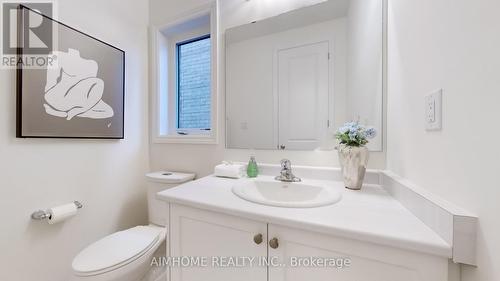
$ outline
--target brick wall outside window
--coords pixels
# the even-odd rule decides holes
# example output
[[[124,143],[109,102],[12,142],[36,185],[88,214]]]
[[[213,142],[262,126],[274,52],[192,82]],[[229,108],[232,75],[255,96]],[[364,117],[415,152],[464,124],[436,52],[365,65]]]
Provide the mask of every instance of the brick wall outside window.
[[[207,128],[211,128],[211,75],[210,38],[205,38],[191,42],[178,45],[178,128],[182,129],[195,128],[203,129]]]

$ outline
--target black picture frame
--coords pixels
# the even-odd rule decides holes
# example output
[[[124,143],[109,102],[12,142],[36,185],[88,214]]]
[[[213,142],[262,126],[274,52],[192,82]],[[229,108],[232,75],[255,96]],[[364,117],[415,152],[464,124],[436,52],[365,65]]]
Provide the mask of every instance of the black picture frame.
[[[118,110],[120,115],[113,119],[119,122],[118,127],[120,127],[119,132],[111,135],[87,134],[88,135],[75,133],[74,136],[72,133],[59,135],[56,133],[49,134],[37,133],[26,133],[23,129],[23,119],[27,117],[25,116],[26,112],[23,108],[23,99],[24,95],[23,82],[24,72],[29,70],[24,68],[22,64],[18,64],[16,70],[16,138],[44,138],[67,139],[114,139],[119,140],[125,138],[125,66],[125,51],[119,48],[94,37],[79,30],[45,15],[24,5],[20,4],[18,12],[18,29],[18,44],[17,53],[18,59],[24,57],[24,46],[20,44],[22,36],[23,24],[22,17],[25,11],[33,12],[41,16],[45,20],[49,20],[52,24],[56,24],[86,38],[91,39],[97,44],[100,44],[104,47],[108,47],[119,53],[121,60],[121,82],[119,83],[121,86],[121,93],[118,93],[121,105]]]

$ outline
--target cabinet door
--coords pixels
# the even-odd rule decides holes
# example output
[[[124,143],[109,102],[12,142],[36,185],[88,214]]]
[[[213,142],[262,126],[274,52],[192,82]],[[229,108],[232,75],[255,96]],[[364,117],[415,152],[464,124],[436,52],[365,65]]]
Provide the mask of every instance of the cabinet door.
[[[267,256],[267,224],[213,212],[172,204],[170,212],[169,246],[170,252],[169,257],[203,257],[208,259],[208,267],[184,267],[174,266],[170,267],[172,281],[228,281],[232,280],[245,281],[267,281],[267,266],[250,266],[240,267],[243,261],[239,260],[240,264],[236,266],[227,265],[217,257],[228,258],[242,258],[253,257],[257,260]],[[258,244],[254,239],[257,234],[262,234],[262,242]],[[212,263],[212,258],[221,263]],[[247,260],[244,265],[249,265]]]
[[[269,256],[279,260],[285,267],[269,267],[269,281],[302,281],[306,280],[323,281],[432,281],[447,281],[448,263],[447,259],[405,251],[389,247],[375,245],[349,239],[340,239],[325,235],[270,224],[268,228],[269,239],[277,238],[278,246],[275,250],[269,246]],[[333,266],[333,259],[340,258],[350,261],[350,265],[343,261],[343,268]],[[328,266],[318,264],[320,260],[332,263]],[[297,264],[300,259],[302,266]],[[313,259],[316,264],[312,264]]]

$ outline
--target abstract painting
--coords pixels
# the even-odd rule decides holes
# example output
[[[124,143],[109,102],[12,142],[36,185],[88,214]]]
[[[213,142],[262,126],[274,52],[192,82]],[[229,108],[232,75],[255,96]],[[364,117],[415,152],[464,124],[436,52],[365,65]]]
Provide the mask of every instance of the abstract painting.
[[[24,6],[20,6],[18,25],[18,30],[25,30],[30,27],[29,18],[38,17],[50,24],[48,28],[47,36],[56,36],[54,47],[45,54],[35,54],[42,57],[45,65],[32,66],[25,63],[19,63],[17,71],[17,137],[26,138],[77,138],[120,139],[124,138],[124,95],[125,55],[124,51],[55,20],[41,14],[36,11]],[[28,57],[30,49],[22,41],[18,50],[18,57]],[[44,41],[43,32],[38,31],[38,35]],[[27,38],[20,34],[18,38]]]

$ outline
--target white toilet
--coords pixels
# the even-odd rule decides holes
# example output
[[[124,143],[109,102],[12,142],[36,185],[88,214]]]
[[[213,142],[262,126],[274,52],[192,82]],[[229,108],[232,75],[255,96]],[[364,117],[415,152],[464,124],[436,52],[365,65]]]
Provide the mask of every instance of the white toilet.
[[[194,174],[171,172],[157,172],[147,174],[148,184],[148,205],[149,225],[145,226],[138,226],[111,234],[93,243],[81,251],[73,260],[72,266],[74,281],[138,281],[148,274],[148,270],[154,271],[159,269],[151,268],[150,263],[153,256],[165,251],[163,242],[165,241],[167,212],[165,203],[156,199],[156,194],[160,191],[174,187],[178,185],[194,179]]]

